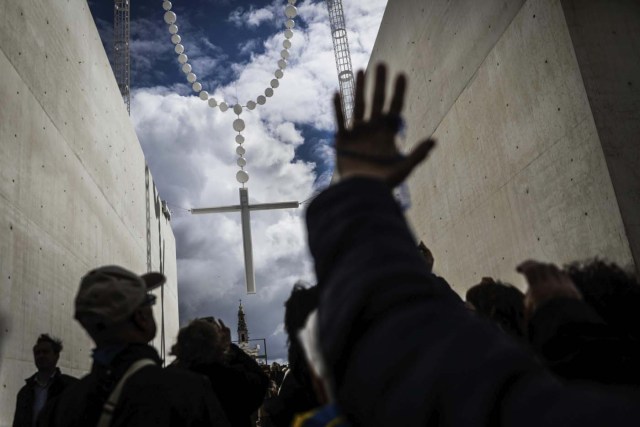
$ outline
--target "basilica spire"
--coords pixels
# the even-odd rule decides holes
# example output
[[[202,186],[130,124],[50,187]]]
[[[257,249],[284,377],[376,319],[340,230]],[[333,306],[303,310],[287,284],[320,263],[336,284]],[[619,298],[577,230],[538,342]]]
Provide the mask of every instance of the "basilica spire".
[[[247,343],[249,338],[247,325],[246,323],[245,316],[241,299],[238,310],[238,330],[237,328],[238,336],[238,343]]]

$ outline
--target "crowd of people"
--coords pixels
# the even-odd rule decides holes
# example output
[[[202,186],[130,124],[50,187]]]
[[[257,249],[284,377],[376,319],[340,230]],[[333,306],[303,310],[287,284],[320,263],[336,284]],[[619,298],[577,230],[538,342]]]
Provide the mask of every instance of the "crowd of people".
[[[422,241],[418,246],[390,190],[399,185],[436,145],[431,138],[419,143],[407,157],[400,154],[394,140],[400,126],[406,81],[402,75],[397,78],[386,110],[386,67],[378,66],[367,120],[363,72],[357,75],[353,123],[347,128],[342,112],[340,95],[334,97],[337,120],[336,149],[337,182],[320,194],[307,210],[308,239],[319,283],[313,287],[295,286],[285,306],[284,324],[288,337],[288,367],[262,367],[231,342],[229,328],[218,318],[196,319],[180,331],[172,351],[177,360],[165,369],[149,341],[157,334],[150,291],[165,283],[161,273],[138,275],[118,266],[99,267],[83,276],[75,302],[75,317],[95,343],[91,372],[79,381],[63,374],[55,367],[63,345],[46,334],[39,337],[33,350],[37,371],[19,391],[14,426],[338,426],[570,426],[640,426],[640,310],[640,287],[636,275],[600,259],[561,267],[528,259],[515,267],[528,283],[526,292],[488,276],[468,291],[464,302],[434,270],[434,255]]]

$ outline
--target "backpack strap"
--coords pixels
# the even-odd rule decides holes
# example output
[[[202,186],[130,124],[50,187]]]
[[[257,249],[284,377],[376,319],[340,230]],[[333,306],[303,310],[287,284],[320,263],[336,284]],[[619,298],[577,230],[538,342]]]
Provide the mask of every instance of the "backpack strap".
[[[132,364],[127,370],[115,387],[108,398],[103,407],[102,414],[96,427],[109,427],[111,423],[111,419],[119,399],[125,383],[132,375],[144,367],[157,364],[152,359],[140,359]]]

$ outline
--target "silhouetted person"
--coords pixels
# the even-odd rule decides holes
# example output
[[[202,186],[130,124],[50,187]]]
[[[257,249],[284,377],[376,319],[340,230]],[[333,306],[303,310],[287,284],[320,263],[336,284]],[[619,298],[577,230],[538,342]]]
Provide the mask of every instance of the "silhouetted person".
[[[230,331],[222,321],[212,318],[195,320],[179,331],[177,341],[171,351],[177,358],[177,363],[166,370],[185,369],[206,376],[210,381],[231,426],[236,427],[250,427],[252,416],[262,404],[268,386],[269,380],[255,360],[236,345],[231,343]]]
[[[585,302],[591,306],[606,323],[618,329],[623,333],[640,340],[640,290],[640,285],[635,275],[628,272],[613,263],[609,263],[599,259],[585,262],[576,262],[569,265],[564,268],[581,294]]]
[[[285,303],[284,327],[288,337],[288,351],[289,371],[284,379],[277,396],[267,400],[264,407],[265,411],[269,416],[270,421],[277,427],[286,427],[290,426],[295,414],[305,412],[315,408],[320,404],[316,397],[303,349],[297,333],[304,327],[307,316],[318,307],[318,286],[306,288],[301,283],[296,283],[289,298]]]
[[[284,376],[284,372],[282,368],[277,362],[273,362],[271,365],[270,372],[270,376],[271,380],[275,382],[277,389],[281,386]]]
[[[490,278],[483,278],[480,284],[474,286],[468,289],[465,299],[473,308],[478,314],[496,323],[503,330],[507,333],[520,340],[524,338],[524,294],[512,285],[500,282],[497,282]]]
[[[63,374],[57,366],[60,354],[63,348],[62,341],[43,333],[38,338],[33,348],[34,361],[38,371],[33,375],[25,380],[25,384],[18,393],[13,424],[14,427],[33,427],[40,412],[48,401],[52,400],[59,395],[69,386],[78,381],[75,377]]]
[[[616,325],[616,319],[632,318],[635,314],[636,307],[632,313],[610,313],[613,308],[606,305],[608,293],[612,291],[610,284],[619,272],[614,269],[612,277],[607,274],[604,265],[594,267],[598,272],[597,276],[603,287],[597,295],[591,294],[590,298],[603,312],[615,317],[612,322],[606,320],[592,306],[573,281],[571,275],[552,264],[527,261],[518,268],[526,276],[529,283],[526,298],[526,310],[528,338],[531,345],[551,371],[564,380],[597,382],[603,384],[636,388],[640,385],[640,346],[637,340],[626,332],[637,325]],[[585,286],[586,290],[592,292],[597,287],[596,283],[589,283]],[[625,303],[614,306],[624,311]],[[580,277],[578,272],[574,271],[574,275]]]
[[[89,271],[82,279],[75,301],[75,317],[97,345],[92,354],[93,364],[90,373],[68,389],[43,411],[39,425],[79,427],[105,426],[229,426],[227,421],[208,380],[202,376],[183,371],[167,371],[160,368],[161,360],[156,350],[148,344],[156,335],[156,325],[151,308],[157,298],[148,292],[164,284],[166,278],[160,273],[149,273],[139,276],[119,266],[106,266]]]
[[[412,426],[439,425],[451,427],[485,426],[520,427],[546,426],[583,427],[608,425],[623,426],[640,426],[640,407],[634,402],[586,388],[563,386],[529,353],[508,336],[472,314],[450,287],[434,279],[420,254],[402,211],[391,193],[427,155],[436,144],[430,139],[417,144],[407,156],[401,155],[395,145],[404,98],[406,79],[400,75],[391,94],[390,106],[386,109],[386,67],[378,66],[376,72],[369,120],[365,119],[364,72],[357,75],[352,124],[347,129],[339,94],[334,99],[337,118],[336,164],[340,179],[313,200],[307,211],[308,240],[319,284],[318,339],[321,354],[328,370],[328,380],[341,412],[351,424],[367,426]]]

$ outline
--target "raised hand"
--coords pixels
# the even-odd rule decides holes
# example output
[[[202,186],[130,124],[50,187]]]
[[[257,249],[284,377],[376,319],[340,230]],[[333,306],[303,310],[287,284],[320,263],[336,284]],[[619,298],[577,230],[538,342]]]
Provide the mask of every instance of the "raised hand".
[[[382,64],[377,66],[374,92],[369,120],[364,120],[365,106],[365,76],[363,70],[357,73],[353,125],[347,129],[341,106],[341,96],[337,93],[334,98],[334,104],[337,120],[336,148],[337,166],[339,174],[342,179],[355,176],[363,176],[381,179],[392,187],[401,183],[411,172],[414,168],[426,158],[429,152],[435,145],[435,140],[427,139],[419,143],[408,156],[402,156],[395,145],[395,137],[400,128],[402,111],[406,86],[406,77],[401,74],[396,78],[394,91],[388,112],[384,112],[387,68]]]
[[[546,264],[531,260],[524,262],[517,267],[517,271],[525,276],[529,285],[525,297],[525,315],[528,319],[540,305],[545,302],[557,298],[582,299],[582,296],[568,275],[553,264]]]

